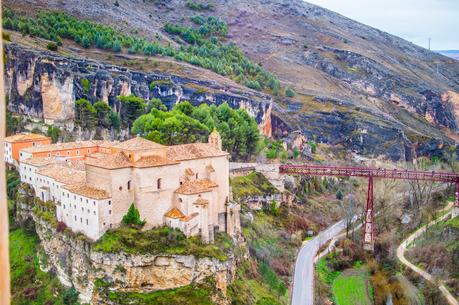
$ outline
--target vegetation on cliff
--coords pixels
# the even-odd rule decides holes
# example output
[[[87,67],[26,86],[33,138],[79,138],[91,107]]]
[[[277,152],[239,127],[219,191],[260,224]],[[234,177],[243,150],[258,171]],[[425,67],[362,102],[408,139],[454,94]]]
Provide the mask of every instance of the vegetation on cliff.
[[[215,304],[211,298],[217,293],[214,281],[210,279],[201,284],[193,284],[174,289],[158,291],[148,293],[130,292],[123,292],[110,290],[110,285],[100,279],[97,279],[95,285],[96,290],[105,298],[107,304],[114,305],[122,305],[126,304],[137,305],[146,305],[150,304],[161,305],[211,305]]]
[[[185,101],[178,104],[170,111],[159,110],[158,102],[151,108],[150,113],[141,116],[133,123],[132,132],[141,135],[150,140],[167,145],[175,144],[190,143],[198,141],[205,142],[210,132],[215,128],[221,134],[223,149],[229,152],[235,157],[241,159],[247,159],[256,151],[259,135],[258,127],[254,118],[250,117],[248,113],[242,109],[235,110],[230,108],[226,103],[218,106],[212,105],[202,104],[196,107]]]
[[[125,48],[129,54],[143,54],[149,56],[159,55],[172,57],[178,61],[182,61],[211,70],[219,74],[230,77],[234,80],[257,90],[267,87],[276,92],[280,86],[276,77],[258,65],[249,60],[235,44],[223,43],[220,38],[225,37],[228,31],[226,24],[219,17],[193,17],[193,21],[199,28],[185,27],[180,25],[166,24],[164,29],[168,33],[182,38],[184,43],[178,48],[173,48],[170,44],[164,45],[157,41],[150,41],[142,37],[127,35],[109,26],[105,26],[92,21],[82,20],[61,12],[51,12],[41,11],[34,18],[20,15],[8,8],[3,9],[3,28],[18,31],[25,35],[36,36],[53,41],[60,45],[63,39],[71,39],[85,48],[95,47],[100,49],[120,52]],[[191,7],[201,10],[207,7],[189,2]]]
[[[58,279],[49,272],[45,272],[40,269],[40,264],[37,253],[43,253],[39,251],[39,240],[35,233],[33,228],[29,229],[23,228],[17,228],[10,231],[10,256],[12,292],[12,305],[41,305],[45,304],[66,305],[74,305],[78,304],[77,300],[78,294],[75,294],[73,289],[66,290],[60,283]]]
[[[245,176],[236,177],[231,180],[231,184],[233,193],[234,200],[238,201],[242,198],[250,196],[262,196],[275,194],[280,193],[269,181],[264,175],[258,172],[254,171],[253,172]]]
[[[130,254],[149,254],[154,255],[159,254],[182,255],[193,255],[197,257],[205,257],[216,258],[221,261],[227,260],[229,252],[234,245],[231,239],[226,233],[217,233],[215,237],[215,242],[210,244],[203,244],[198,236],[187,238],[180,230],[167,227],[159,227],[143,231],[137,228],[126,226],[122,226],[116,229],[107,231],[94,245],[94,250],[109,253],[115,253],[124,252]]]

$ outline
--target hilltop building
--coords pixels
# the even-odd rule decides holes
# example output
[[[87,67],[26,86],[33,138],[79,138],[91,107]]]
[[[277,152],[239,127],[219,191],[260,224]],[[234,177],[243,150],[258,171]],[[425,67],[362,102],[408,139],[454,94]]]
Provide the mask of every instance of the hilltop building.
[[[20,150],[37,146],[42,145],[51,144],[51,138],[37,134],[29,133],[27,134],[19,134],[11,136],[5,138],[4,153],[4,161],[8,164],[15,166],[18,166],[20,158]]]
[[[52,144],[30,147],[20,150],[19,167],[21,181],[30,184],[39,198],[44,201],[52,201],[56,203],[56,217],[75,232],[80,232],[95,241],[102,236],[106,230],[119,226],[130,205],[134,203],[146,223],[145,228],[166,225],[182,230],[186,236],[199,235],[205,243],[213,241],[215,232],[224,231],[233,236],[240,230],[239,217],[239,206],[230,201],[229,176],[229,154],[223,150],[220,135],[214,130],[210,135],[207,143],[196,143],[170,146],[166,146],[137,137],[123,142],[92,141]]]

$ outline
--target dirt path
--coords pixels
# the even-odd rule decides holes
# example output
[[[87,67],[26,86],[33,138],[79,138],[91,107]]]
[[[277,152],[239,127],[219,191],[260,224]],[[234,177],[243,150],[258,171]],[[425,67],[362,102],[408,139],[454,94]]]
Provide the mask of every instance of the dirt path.
[[[403,264],[421,276],[428,281],[435,285],[437,285],[435,277],[423,270],[419,268],[410,262],[405,258],[404,254],[408,246],[411,244],[426,231],[426,228],[436,224],[439,222],[444,220],[451,216],[451,211],[450,211],[424,226],[419,229],[412,234],[401,243],[397,250],[397,257],[400,261]],[[438,287],[447,300],[450,305],[459,305],[459,303],[454,297],[447,289],[443,283],[440,283],[440,286]],[[441,210],[440,212],[447,210],[452,208],[453,203],[449,203],[448,206]]]

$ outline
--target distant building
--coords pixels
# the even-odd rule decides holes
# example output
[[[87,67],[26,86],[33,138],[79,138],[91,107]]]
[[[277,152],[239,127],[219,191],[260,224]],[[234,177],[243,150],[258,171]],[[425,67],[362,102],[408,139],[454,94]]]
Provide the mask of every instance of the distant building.
[[[219,132],[213,131],[209,137],[208,143],[196,143],[170,146],[166,146],[137,137],[124,142],[115,142],[93,141],[53,144],[23,149],[19,167],[21,181],[30,184],[34,189],[37,197],[44,201],[50,200],[56,203],[56,217],[75,232],[80,232],[95,241],[102,236],[106,230],[118,226],[132,203],[136,205],[142,219],[146,220],[146,228],[164,225],[180,229],[188,236],[199,235],[205,243],[213,241],[215,232],[222,231],[234,236],[240,230],[239,217],[239,206],[229,201],[229,154],[223,150]]]
[[[51,138],[42,135],[30,133],[25,134],[19,134],[11,136],[5,138],[4,153],[4,161],[11,165],[18,166],[20,158],[20,150],[27,148],[37,147],[37,146],[49,144],[51,143]]]

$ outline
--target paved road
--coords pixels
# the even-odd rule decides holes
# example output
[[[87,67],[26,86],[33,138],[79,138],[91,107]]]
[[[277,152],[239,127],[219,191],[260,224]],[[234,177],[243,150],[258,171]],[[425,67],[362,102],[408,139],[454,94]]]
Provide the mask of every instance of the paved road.
[[[426,228],[431,226],[435,224],[440,221],[444,220],[451,216],[451,212],[449,212],[426,225],[425,225],[416,231],[401,243],[397,250],[397,257],[401,263],[405,265],[433,284],[436,285],[435,277],[411,263],[405,258],[404,253],[407,247],[411,244],[426,231]],[[449,304],[454,305],[459,305],[459,303],[454,297],[446,288],[443,283],[440,282],[439,288],[447,300]],[[452,207],[452,203],[450,203],[444,210],[450,209]]]
[[[304,244],[299,253],[295,265],[292,301],[292,305],[313,305],[314,295],[313,282],[314,284],[314,259],[320,247],[326,243],[326,242],[339,234],[346,226],[346,221],[341,220],[325,230],[320,232],[318,235]]]

